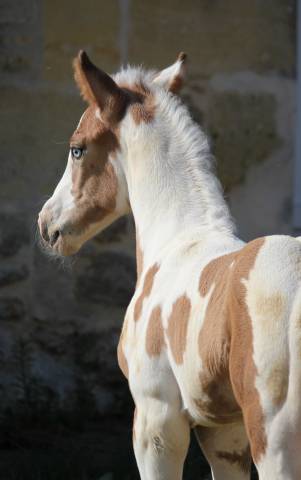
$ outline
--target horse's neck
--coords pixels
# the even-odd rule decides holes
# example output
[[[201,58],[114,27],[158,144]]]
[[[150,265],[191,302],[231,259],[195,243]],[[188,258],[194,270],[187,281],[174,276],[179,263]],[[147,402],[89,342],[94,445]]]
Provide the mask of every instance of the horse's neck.
[[[202,216],[201,207],[193,198],[192,192],[190,192],[184,181],[182,187],[176,185],[176,179],[172,178],[172,173],[169,179],[164,179],[164,172],[157,173],[155,169],[150,169],[137,182],[137,187],[133,188],[130,194],[130,199],[135,221],[136,229],[136,236],[140,251],[143,251],[144,265],[146,267],[156,262],[160,262],[166,251],[172,245],[181,241],[180,239],[193,233],[196,229],[200,231],[200,220]]]
[[[143,251],[146,266],[162,259],[169,247],[198,237],[203,238],[215,232],[228,236],[233,234],[233,226],[228,208],[222,196],[220,185],[211,168],[211,157],[206,137],[200,129],[192,121],[186,109],[176,102],[174,109],[165,107],[162,101],[160,119],[163,127],[149,128],[146,135],[141,135],[141,145],[135,146],[128,172],[128,185],[131,205],[135,220],[139,249]]]
[[[224,237],[232,236],[231,222],[227,231],[223,222],[221,227],[218,221],[207,222],[207,212],[203,209],[199,199],[195,199],[191,192],[185,192],[184,188],[173,188],[169,186],[158,188],[157,184],[150,188],[154,179],[151,171],[141,180],[139,188],[131,196],[131,201],[136,227],[137,251],[137,259],[138,269],[141,269],[141,261],[143,257],[143,265],[146,269],[155,263],[161,263],[164,258],[173,249],[177,250],[186,243],[192,243],[199,240],[204,242],[215,240],[222,242]]]

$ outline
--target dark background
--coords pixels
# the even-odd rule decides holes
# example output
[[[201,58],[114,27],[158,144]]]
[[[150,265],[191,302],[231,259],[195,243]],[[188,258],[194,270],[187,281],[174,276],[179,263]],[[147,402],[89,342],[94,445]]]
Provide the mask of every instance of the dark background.
[[[180,50],[189,54],[189,75],[182,97],[190,106],[194,118],[210,133],[220,176],[241,236],[245,240],[269,233],[292,233],[295,121],[295,79],[296,8],[294,0],[119,0],[60,0],[0,0],[0,122],[1,126],[0,217],[0,478],[7,480],[51,480],[58,479],[89,480],[135,479],[137,474],[131,442],[132,401],[116,360],[116,347],[125,309],[132,295],[136,279],[133,224],[131,218],[122,219],[105,232],[89,242],[73,260],[60,263],[52,261],[41,252],[35,240],[37,214],[44,201],[52,192],[64,170],[68,152],[68,140],[85,107],[74,86],[71,61],[80,48],[85,48],[97,65],[110,72],[127,62],[162,68],[172,63]],[[209,471],[194,442],[186,464],[185,478],[205,478]]]

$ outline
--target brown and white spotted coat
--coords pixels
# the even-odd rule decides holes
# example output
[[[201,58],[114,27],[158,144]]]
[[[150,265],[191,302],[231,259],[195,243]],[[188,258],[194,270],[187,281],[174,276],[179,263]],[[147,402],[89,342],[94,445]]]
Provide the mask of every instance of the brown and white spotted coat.
[[[280,236],[260,238],[245,244],[235,236],[233,225],[218,182],[211,168],[211,156],[205,135],[192,121],[189,114],[176,95],[182,83],[185,69],[185,55],[181,54],[175,64],[159,73],[127,68],[112,78],[93,65],[82,51],[74,63],[76,81],[84,98],[89,105],[71,139],[67,168],[51,199],[44,206],[38,218],[42,241],[49,251],[63,255],[75,253],[83,243],[122,215],[132,210],[136,224],[137,248],[137,283],[135,293],[127,311],[118,347],[118,363],[128,382],[136,405],[133,429],[133,444],[140,474],[143,480],[173,480],[182,478],[183,465],[189,444],[190,430],[194,429],[200,444],[209,462],[214,480],[245,480],[250,478],[251,454],[262,480],[296,480],[301,478],[301,459],[298,454],[301,443],[301,243],[292,237]]]

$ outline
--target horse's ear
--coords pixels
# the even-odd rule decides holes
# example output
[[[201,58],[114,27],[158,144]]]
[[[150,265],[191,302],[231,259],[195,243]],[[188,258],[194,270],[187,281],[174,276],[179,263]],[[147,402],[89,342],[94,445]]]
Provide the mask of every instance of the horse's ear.
[[[181,52],[178,57],[175,63],[169,67],[163,70],[154,78],[154,82],[160,85],[167,90],[173,93],[178,93],[182,88],[186,72],[187,56],[185,53]]]
[[[81,50],[73,62],[74,73],[74,77],[83,98],[91,105],[96,105],[100,108],[102,117],[106,118],[108,120],[116,118],[123,108],[125,100],[125,93],[122,91],[111,77],[92,63],[85,51]]]

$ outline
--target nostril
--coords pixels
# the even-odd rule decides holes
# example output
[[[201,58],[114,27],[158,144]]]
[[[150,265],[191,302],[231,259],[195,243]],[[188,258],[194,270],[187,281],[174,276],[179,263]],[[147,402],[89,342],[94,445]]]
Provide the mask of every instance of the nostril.
[[[51,246],[55,246],[54,245],[56,242],[60,234],[59,230],[57,230],[53,232],[50,236],[49,242]]]
[[[41,227],[41,235],[45,242],[46,240],[47,244],[49,241],[49,237],[47,224],[42,224]]]

